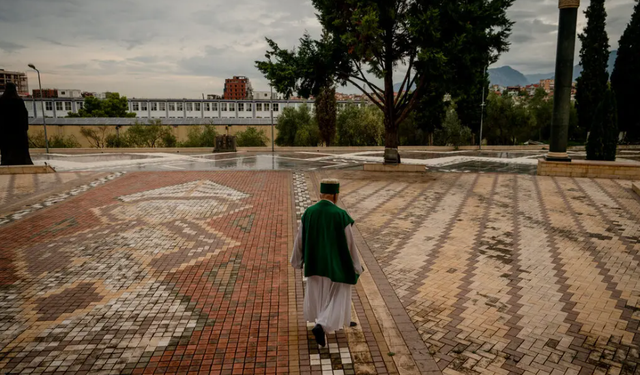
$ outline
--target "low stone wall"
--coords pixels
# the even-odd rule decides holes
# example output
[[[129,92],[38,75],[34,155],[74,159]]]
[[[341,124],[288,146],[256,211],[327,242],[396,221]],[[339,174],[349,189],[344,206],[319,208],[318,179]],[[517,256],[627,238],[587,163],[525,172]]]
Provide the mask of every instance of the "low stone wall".
[[[631,180],[640,180],[640,163],[615,162],[595,161],[588,161],[578,160],[570,162],[552,162],[543,160],[539,160],[538,165],[537,174],[541,176],[575,177],[592,178],[620,179]]]
[[[51,166],[47,165],[21,165],[19,166],[0,166],[0,175],[23,174],[32,174],[53,173],[57,172]]]

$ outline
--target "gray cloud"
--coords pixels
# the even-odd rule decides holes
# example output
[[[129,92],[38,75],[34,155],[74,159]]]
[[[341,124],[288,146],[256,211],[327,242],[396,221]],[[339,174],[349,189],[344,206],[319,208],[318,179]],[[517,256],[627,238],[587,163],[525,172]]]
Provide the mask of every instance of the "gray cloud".
[[[38,39],[47,43],[53,44],[58,46],[67,47],[77,47],[75,46],[70,44],[66,44],[56,40],[50,38],[44,37],[39,37],[36,39]]]
[[[24,45],[17,44],[12,42],[4,41],[0,40],[0,50],[2,50],[8,53],[10,53],[26,48]]]
[[[229,2],[225,0],[118,0],[102,1],[68,0],[0,0],[0,47],[4,69],[23,70],[27,61],[36,64],[43,73],[43,85],[50,87],[73,87],[90,91],[119,91],[128,96],[159,96],[198,97],[203,93],[222,93],[224,79],[234,75],[248,75],[256,89],[268,89],[268,84],[254,66],[254,61],[263,59],[266,47],[265,36],[274,39],[284,48],[294,48],[305,30],[318,38],[320,29],[311,0],[236,0]],[[553,71],[554,65],[557,21],[558,17],[557,0],[517,0],[509,11],[509,17],[515,21],[510,51],[502,56],[496,66],[509,65],[526,73]],[[611,48],[617,48],[618,39],[629,21],[634,2],[630,0],[606,0]],[[585,25],[583,13],[589,3],[584,0],[581,9],[579,28]],[[355,92],[354,88],[346,87],[342,91]],[[400,67],[396,76],[403,76]]]

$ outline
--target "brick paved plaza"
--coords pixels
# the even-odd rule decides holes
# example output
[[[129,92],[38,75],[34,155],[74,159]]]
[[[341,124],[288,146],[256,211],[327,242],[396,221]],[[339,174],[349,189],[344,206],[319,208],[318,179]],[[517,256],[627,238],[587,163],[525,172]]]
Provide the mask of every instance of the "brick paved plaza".
[[[201,172],[67,173],[27,176],[0,176],[0,373],[113,374],[589,374],[630,374],[639,373],[640,269],[640,200],[627,181],[550,178],[523,175],[458,173],[438,174],[381,174],[352,171],[292,172]],[[357,221],[356,240],[367,271],[354,291],[353,310],[357,327],[329,336],[329,347],[319,350],[302,315],[303,277],[287,264],[297,223],[303,209],[317,200],[318,180],[333,176],[342,180],[342,203]]]

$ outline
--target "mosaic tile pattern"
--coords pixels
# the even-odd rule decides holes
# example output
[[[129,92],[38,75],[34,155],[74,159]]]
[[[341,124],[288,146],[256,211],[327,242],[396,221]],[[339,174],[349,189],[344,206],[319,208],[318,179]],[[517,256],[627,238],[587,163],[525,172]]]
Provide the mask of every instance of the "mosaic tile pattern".
[[[4,250],[0,262],[0,373],[126,374],[167,373],[269,374],[287,373],[289,364],[287,281],[288,264],[287,227],[293,224],[288,216],[290,173],[173,173],[133,173],[17,222],[9,228],[0,228],[0,248]]]
[[[20,200],[36,192],[41,189],[47,189],[58,183],[62,183],[83,176],[81,173],[69,174],[71,173],[61,174],[34,175],[18,175],[0,176],[1,177],[7,177],[2,182],[6,185],[6,189],[2,193],[2,198],[0,202],[8,203],[14,200]],[[124,172],[117,172],[97,179],[89,183],[78,186],[66,191],[52,195],[36,203],[22,207],[22,208],[4,215],[0,215],[0,227],[14,221],[19,220],[28,215],[39,210],[56,204],[78,195],[98,186],[122,176]],[[23,182],[21,188],[15,185],[19,183],[18,179],[28,179]],[[84,175],[91,175],[86,172]]]
[[[401,301],[444,374],[634,374],[640,372],[639,354],[640,342],[640,201],[631,191],[629,182],[620,181],[540,177],[517,175],[450,174],[412,176],[332,172],[332,176],[348,182],[343,190],[343,199]]]

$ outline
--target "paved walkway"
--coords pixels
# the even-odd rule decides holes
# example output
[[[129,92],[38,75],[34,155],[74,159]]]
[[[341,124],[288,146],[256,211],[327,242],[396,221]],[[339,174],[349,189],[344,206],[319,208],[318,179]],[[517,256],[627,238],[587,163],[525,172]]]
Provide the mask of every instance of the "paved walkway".
[[[634,374],[638,369],[640,302],[640,203],[627,182],[504,175],[450,174],[394,175],[347,171],[299,172],[248,172],[228,171],[89,174],[57,174],[64,185],[32,176],[19,195],[5,187],[0,213],[11,219],[0,222],[0,373],[131,374],[408,374]],[[319,350],[302,315],[303,276],[287,264],[298,219],[305,208],[316,201],[319,178],[330,176],[343,180],[343,202],[357,221],[356,240],[367,271],[355,289],[353,309],[358,326],[329,337],[329,347]]]
[[[454,174],[435,176],[399,176],[332,173],[344,181],[343,199],[388,279],[443,372],[447,374],[471,373],[512,374],[632,374],[640,372],[638,353],[640,342],[640,199],[630,190],[631,183],[621,181],[498,175]]]

